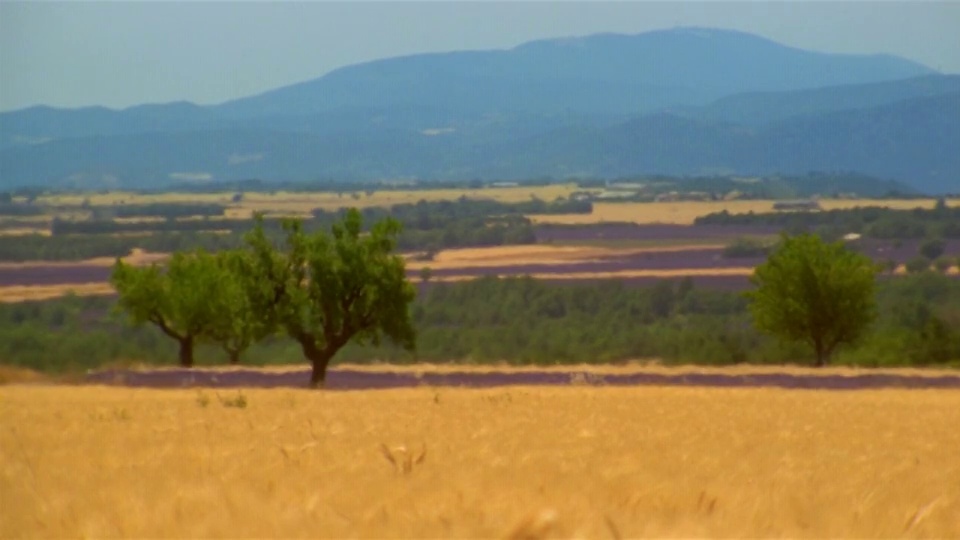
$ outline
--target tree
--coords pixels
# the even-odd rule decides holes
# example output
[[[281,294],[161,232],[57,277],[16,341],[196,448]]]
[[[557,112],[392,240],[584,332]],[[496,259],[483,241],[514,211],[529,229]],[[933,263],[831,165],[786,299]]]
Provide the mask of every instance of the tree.
[[[265,234],[260,216],[247,239],[253,262],[252,274],[261,287],[260,294],[255,297],[255,309],[265,317],[267,326],[275,324],[300,344],[304,356],[312,365],[311,386],[323,387],[329,362],[340,349],[349,342],[379,345],[384,337],[411,351],[415,346],[415,334],[408,307],[417,293],[406,277],[404,259],[393,253],[401,226],[398,221],[388,218],[375,224],[367,233],[362,232],[362,216],[356,209],[350,209],[341,221],[333,224],[330,232],[305,233],[299,220],[284,220],[285,243],[278,248]]]
[[[422,283],[428,283],[432,277],[432,269],[428,266],[423,266],[420,271],[420,278]]]
[[[221,279],[213,256],[199,249],[192,253],[175,252],[164,271],[156,264],[146,267],[134,267],[117,258],[111,277],[111,282],[119,294],[118,307],[127,313],[134,325],[150,323],[155,325],[165,334],[179,343],[179,359],[181,367],[192,367],[194,362],[193,348],[196,342],[208,334],[211,322],[216,319],[219,306],[215,300],[221,292]]]
[[[784,235],[779,246],[764,263],[756,268],[751,281],[757,288],[747,294],[755,324],[758,329],[788,341],[806,342],[814,349],[817,367],[825,365],[839,345],[856,342],[876,317],[875,278],[878,268],[868,257],[848,250],[842,243],[826,243],[817,236],[805,234],[791,237]]]
[[[262,289],[256,281],[252,259],[248,253],[238,250],[225,250],[217,253],[215,259],[218,276],[217,294],[211,300],[216,306],[213,317],[206,331],[211,340],[219,344],[227,354],[231,364],[238,364],[240,357],[252,344],[261,340],[275,331],[275,327],[270,319],[258,313],[255,306],[264,304],[266,300]]]
[[[945,247],[943,240],[938,238],[925,240],[919,247],[919,254],[931,261],[932,261],[938,258],[944,253]]]

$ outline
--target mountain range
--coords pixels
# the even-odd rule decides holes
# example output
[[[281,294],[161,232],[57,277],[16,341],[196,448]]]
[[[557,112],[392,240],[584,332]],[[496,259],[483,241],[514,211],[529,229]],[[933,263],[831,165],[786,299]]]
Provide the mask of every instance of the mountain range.
[[[260,178],[265,180],[512,179],[549,176],[614,178],[642,174],[786,174],[843,170],[898,180],[928,193],[960,192],[960,75],[942,75],[920,64],[889,55],[840,55],[799,50],[753,35],[725,30],[685,28],[630,35],[607,34],[530,42],[508,50],[450,52],[385,59],[341,68],[313,80],[213,106],[178,103],[144,105],[126,109],[34,107],[0,114],[0,188],[28,185],[95,188],[126,187],[161,189],[177,182]]]

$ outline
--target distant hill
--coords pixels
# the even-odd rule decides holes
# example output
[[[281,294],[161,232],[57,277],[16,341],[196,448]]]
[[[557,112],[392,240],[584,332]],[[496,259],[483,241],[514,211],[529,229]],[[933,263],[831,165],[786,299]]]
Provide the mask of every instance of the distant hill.
[[[882,106],[799,117],[757,128],[662,113],[646,115],[611,126],[569,125],[532,136],[484,142],[454,133],[431,135],[403,130],[384,132],[377,139],[366,135],[327,135],[246,130],[209,131],[69,139],[21,149],[0,150],[4,178],[31,180],[38,184],[62,186],[105,185],[156,186],[183,180],[266,178],[284,180],[416,178],[425,179],[517,179],[543,176],[618,177],[644,172],[677,175],[724,174],[805,174],[811,171],[856,171],[878,177],[900,179],[916,189],[932,193],[959,191],[960,175],[960,92],[902,101]]]
[[[809,115],[853,109],[862,109],[920,97],[929,97],[960,91],[960,75],[930,75],[913,78],[862,84],[838,86],[786,92],[756,92],[737,94],[719,99],[704,107],[694,110],[692,114],[705,119],[757,126],[797,116]]]
[[[960,192],[960,95],[959,91],[950,94],[906,100],[875,107],[796,117],[759,127],[750,127],[665,113],[644,116],[609,128],[589,130],[566,129],[539,136],[501,149],[500,167],[483,171],[485,176],[497,177],[508,170],[523,171],[526,175],[548,163],[553,166],[544,174],[613,177],[640,170],[671,175],[708,174],[803,174],[813,171],[856,171],[873,176],[898,179],[925,193]]]
[[[531,42],[509,50],[456,52],[393,58],[342,68],[315,80],[215,106],[178,103],[139,106],[120,111],[98,108],[67,110],[39,107],[0,114],[0,188],[27,185],[74,187],[161,187],[185,181],[260,179],[283,181],[330,179],[373,180],[388,178],[448,179],[589,176],[615,177],[637,174],[788,173],[844,169],[903,181],[920,190],[960,192],[960,167],[953,156],[960,117],[956,105],[960,76],[939,75],[924,66],[893,56],[838,55],[798,50],[752,35],[732,31],[688,28],[629,35],[610,34]]]
[[[215,110],[232,117],[302,114],[369,106],[427,106],[471,112],[518,111],[545,113],[564,111],[637,114],[668,106],[704,104],[729,94],[752,91],[782,91],[893,80],[935,73],[922,65],[896,57],[828,54],[791,48],[754,35],[726,30],[686,28],[648,32],[636,35],[599,34],[585,37],[534,41],[506,51],[479,51],[427,54],[381,60],[338,69],[321,78],[223,104]]]

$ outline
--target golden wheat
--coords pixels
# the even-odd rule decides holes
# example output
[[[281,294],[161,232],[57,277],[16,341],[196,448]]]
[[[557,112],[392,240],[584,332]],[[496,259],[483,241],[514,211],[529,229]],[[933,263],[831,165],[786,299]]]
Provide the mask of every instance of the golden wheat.
[[[529,215],[535,223],[588,224],[610,222],[625,222],[641,224],[673,224],[688,225],[693,224],[695,219],[711,213],[726,211],[732,214],[758,213],[773,212],[773,200],[737,200],[733,201],[694,201],[672,202],[630,203],[594,203],[592,214]],[[870,206],[897,209],[933,208],[936,199],[882,200],[862,199],[821,200],[820,205],[824,210],[845,209]],[[947,203],[953,207],[960,207],[960,200],[951,200]]]
[[[960,458],[960,392],[887,390],[845,392],[643,387],[506,388],[478,390],[431,388],[361,392],[321,392],[243,389],[244,408],[205,398],[205,391],[78,387],[9,386],[0,388],[0,537],[368,537],[586,538],[677,537],[957,537],[960,533]],[[429,449],[430,455],[401,475],[382,452],[400,446]]]

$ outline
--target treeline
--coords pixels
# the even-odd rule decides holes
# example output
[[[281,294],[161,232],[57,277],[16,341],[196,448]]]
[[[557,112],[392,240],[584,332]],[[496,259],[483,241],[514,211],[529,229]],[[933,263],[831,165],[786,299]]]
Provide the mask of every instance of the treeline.
[[[404,228],[398,240],[398,247],[402,250],[414,250],[437,251],[450,248],[529,244],[537,242],[532,223],[523,214],[571,214],[592,212],[592,202],[561,199],[551,202],[535,199],[514,203],[462,198],[455,201],[421,201],[417,203],[395,205],[389,208],[373,207],[361,210],[364,220],[370,222],[391,217],[401,222]],[[315,219],[325,224],[339,218],[344,211],[333,212],[316,209],[313,213]]]
[[[51,226],[51,236],[76,235],[109,235],[147,233],[153,234],[158,233],[217,231],[237,232],[249,229],[252,223],[252,219],[220,219],[212,220],[205,217],[199,219],[179,220],[169,217],[162,221],[129,221],[119,222],[111,219],[80,221],[73,221],[58,219],[53,220]]]
[[[391,347],[370,348],[348,345],[338,353],[337,361],[367,362],[372,360],[482,363],[504,361],[517,364],[599,363],[641,358],[659,358],[669,364],[727,365],[740,363],[769,364],[810,361],[808,347],[784,345],[755,331],[741,293],[699,289],[688,280],[664,281],[650,287],[628,287],[617,281],[557,285],[528,278],[501,279],[486,278],[470,282],[429,284],[412,305],[412,318],[418,330],[418,349],[413,354]],[[0,305],[0,361],[47,371],[78,370],[125,362],[172,363],[177,359],[175,344],[153,328],[132,329],[110,314],[114,299],[95,297]],[[917,275],[880,281],[878,290],[879,318],[860,345],[839,351],[834,360],[836,364],[866,366],[960,366],[960,281],[928,272]],[[301,349],[288,340],[270,338],[246,351],[244,364],[301,363]],[[208,344],[197,348],[197,365],[226,363],[225,353]]]
[[[114,206],[102,206],[92,207],[94,219],[157,217],[169,219],[197,216],[207,217],[224,215],[227,206],[219,204],[179,203],[151,203],[147,204],[125,204]]]
[[[79,260],[96,257],[127,255],[134,248],[157,252],[203,248],[211,252],[241,246],[243,233],[252,227],[254,219],[211,219],[207,216],[196,219],[184,219],[177,205],[139,205],[129,215],[165,217],[162,221],[120,221],[105,219],[83,221],[53,220],[50,236],[37,235],[16,237],[0,236],[0,260],[11,261],[38,260]],[[593,205],[587,201],[558,200],[549,202],[535,199],[514,203],[462,198],[455,201],[423,201],[386,208],[376,207],[363,210],[363,218],[369,222],[392,216],[403,224],[403,231],[398,239],[399,250],[433,252],[448,248],[528,244],[537,242],[532,223],[523,214],[590,213]],[[345,214],[344,209],[331,211],[318,209],[313,212],[313,218],[303,221],[304,229],[310,231],[326,229]],[[282,222],[281,218],[264,218],[264,229],[271,235],[280,235]],[[217,212],[218,205],[202,205],[193,207],[211,213]]]
[[[725,175],[685,177],[680,178],[666,175],[627,177],[608,182],[580,183],[584,187],[603,187],[608,184],[643,186],[636,198],[643,200],[650,200],[657,195],[673,192],[684,194],[697,193],[707,195],[716,200],[733,194],[739,199],[790,199],[811,197],[817,195],[825,197],[913,198],[922,196],[904,184],[896,181],[880,179],[853,172],[812,172],[803,176],[764,176],[749,178]]]
[[[29,204],[10,202],[0,202],[0,216],[16,217],[37,216],[41,215],[45,212],[42,207]]]
[[[918,208],[909,210],[869,207],[808,212],[782,212],[733,214],[723,211],[696,218],[695,225],[741,225],[774,226],[792,233],[815,232],[826,238],[838,238],[844,234],[855,233],[878,239],[912,239],[936,237],[949,238],[960,238],[960,207],[948,207],[941,198],[933,209]]]
[[[241,194],[246,192],[255,193],[271,193],[279,191],[305,193],[339,193],[389,191],[407,191],[449,189],[477,189],[514,186],[533,187],[570,182],[576,179],[560,180],[547,177],[534,178],[505,182],[475,179],[470,180],[403,181],[387,182],[365,181],[345,181],[333,179],[324,179],[306,182],[298,181],[279,181],[256,179],[203,183],[190,183],[174,184],[164,188],[164,192],[212,193],[235,192]],[[156,191],[143,190],[144,194]]]
[[[0,261],[76,261],[99,257],[120,257],[128,255],[135,247],[150,252],[162,252],[183,251],[202,248],[212,252],[239,246],[242,241],[242,234],[188,233],[162,233],[143,236],[125,236],[91,235],[57,236],[31,235],[9,236],[0,235]]]

